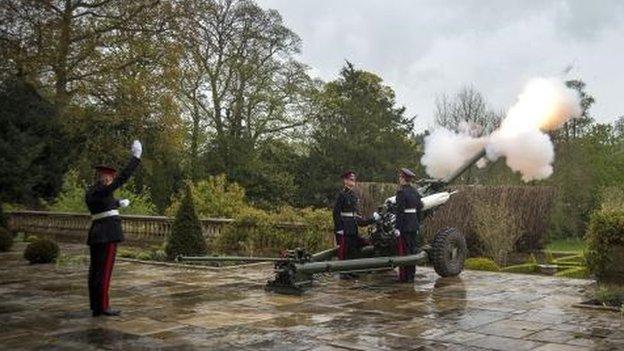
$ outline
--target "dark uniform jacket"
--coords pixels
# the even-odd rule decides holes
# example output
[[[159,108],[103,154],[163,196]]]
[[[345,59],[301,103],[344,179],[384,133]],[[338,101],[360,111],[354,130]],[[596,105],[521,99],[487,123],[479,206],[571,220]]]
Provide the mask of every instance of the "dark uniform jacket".
[[[422,209],[423,205],[421,199],[421,197],[415,188],[410,185],[403,185],[396,195],[397,212],[396,227],[400,232],[417,232],[419,229],[419,225],[418,212]]]
[[[122,171],[117,176],[110,185],[107,186],[98,182],[89,188],[86,193],[85,198],[86,203],[89,210],[92,215],[119,208],[119,201],[113,197],[114,191],[126,182],[140,163],[140,159],[133,157]],[[124,240],[120,216],[112,216],[92,221],[88,236],[87,245],[102,243],[113,242],[119,242]]]
[[[345,235],[357,235],[358,231],[358,222],[359,200],[355,193],[352,189],[345,187],[338,195],[333,211],[334,229],[335,233],[343,230]],[[354,214],[357,216],[344,216],[347,214]]]

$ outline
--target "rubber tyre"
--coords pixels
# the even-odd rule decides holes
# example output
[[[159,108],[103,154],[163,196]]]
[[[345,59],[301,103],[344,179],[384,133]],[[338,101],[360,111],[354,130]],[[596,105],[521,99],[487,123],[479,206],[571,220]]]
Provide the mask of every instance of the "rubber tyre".
[[[467,245],[464,237],[456,228],[447,228],[437,233],[435,236],[431,246],[431,262],[437,274],[443,277],[450,277],[459,275],[463,269],[465,259],[467,255]],[[453,253],[455,248],[457,249],[453,258]]]

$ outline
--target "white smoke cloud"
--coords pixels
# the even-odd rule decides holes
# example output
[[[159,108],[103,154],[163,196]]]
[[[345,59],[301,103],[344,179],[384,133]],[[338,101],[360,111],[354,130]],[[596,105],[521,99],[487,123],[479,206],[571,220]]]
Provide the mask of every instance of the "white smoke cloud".
[[[515,134],[506,134],[499,131],[494,132],[490,137],[486,146],[487,158],[492,161],[497,160],[501,155],[505,157],[507,166],[511,168],[514,172],[521,172],[523,181],[527,182],[533,180],[545,179],[551,175],[553,171],[552,164],[554,160],[554,147],[549,135],[535,129],[520,132]]]
[[[509,109],[501,125],[500,130],[512,134],[520,131],[533,130],[552,131],[561,128],[565,122],[571,118],[578,117],[581,112],[579,101],[578,93],[575,91],[566,87],[563,82],[555,79],[537,78],[528,82],[523,91],[518,97],[518,101]]]
[[[578,117],[581,112],[578,94],[556,79],[537,78],[529,81],[515,104],[509,109],[501,127],[488,136],[477,138],[469,131],[456,133],[443,128],[435,129],[425,140],[425,152],[421,160],[428,175],[437,178],[443,178],[459,167],[468,159],[485,147],[487,160],[494,161],[501,157],[505,157],[507,165],[515,172],[520,172],[524,182],[548,178],[553,172],[552,164],[554,160],[554,147],[549,135],[544,132],[559,129],[568,119]],[[483,159],[478,162],[478,167],[482,167],[487,163]]]
[[[485,145],[485,139],[473,137],[467,134],[461,133],[456,133],[447,129],[441,128],[432,131],[424,140],[424,146],[425,152],[420,162],[425,166],[427,174],[435,178],[443,178],[455,170],[466,160],[482,149]]]

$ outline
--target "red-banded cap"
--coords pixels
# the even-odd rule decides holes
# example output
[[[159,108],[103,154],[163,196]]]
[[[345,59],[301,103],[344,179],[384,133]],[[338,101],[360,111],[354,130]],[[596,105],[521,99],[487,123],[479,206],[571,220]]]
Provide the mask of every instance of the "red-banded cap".
[[[109,166],[103,165],[98,165],[93,168],[95,168],[97,172],[105,174],[113,174],[113,175],[117,173],[117,170],[114,168]]]
[[[348,170],[350,171],[346,171],[341,175],[341,179],[350,179],[355,181],[357,177],[357,175],[354,171]]]

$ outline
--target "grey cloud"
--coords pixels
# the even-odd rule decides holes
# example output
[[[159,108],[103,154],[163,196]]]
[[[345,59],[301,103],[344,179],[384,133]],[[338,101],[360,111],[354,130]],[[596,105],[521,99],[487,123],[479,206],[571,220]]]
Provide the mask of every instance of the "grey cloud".
[[[260,0],[260,4],[267,8],[275,8],[281,13],[287,25],[300,35],[303,41],[302,60],[313,68],[312,73],[326,80],[333,79],[347,58],[361,68],[378,73],[397,93],[398,103],[406,106],[408,115],[418,114],[417,128],[422,129],[431,125],[433,108],[436,95],[442,92],[452,92],[467,84],[472,84],[484,94],[495,108],[503,109],[512,104],[525,81],[536,76],[561,76],[566,66],[573,65],[572,69],[565,78],[582,78],[587,82],[590,93],[596,96],[597,102],[592,112],[599,121],[610,121],[624,113],[619,89],[624,79],[624,68],[621,62],[624,55],[624,1],[451,1],[365,0]]]

